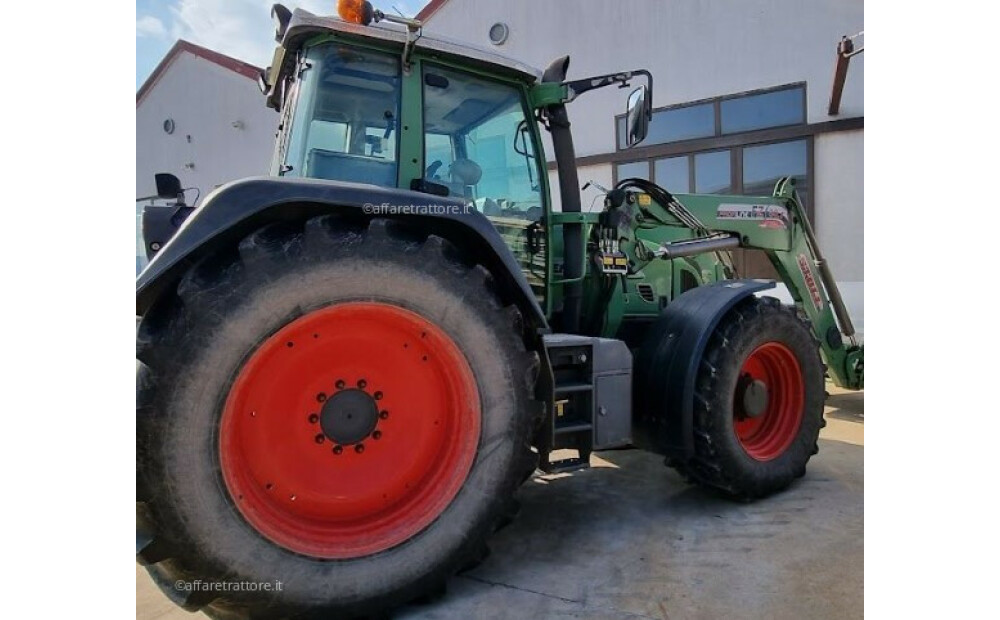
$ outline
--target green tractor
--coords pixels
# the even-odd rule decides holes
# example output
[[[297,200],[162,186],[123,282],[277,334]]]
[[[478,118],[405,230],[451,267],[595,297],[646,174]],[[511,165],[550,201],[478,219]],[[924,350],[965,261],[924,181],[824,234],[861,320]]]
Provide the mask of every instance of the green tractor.
[[[377,614],[442,589],[448,577],[485,557],[489,535],[513,518],[516,490],[538,469],[549,472],[587,467],[591,451],[632,446],[657,453],[690,480],[741,500],[763,497],[786,488],[805,472],[823,423],[824,374],[844,388],[863,389],[863,352],[790,179],[779,181],[771,197],[678,195],[642,179],[624,179],[605,192],[601,208],[583,212],[567,104],[591,89],[640,83],[625,101],[627,144],[642,142],[651,117],[652,77],[642,69],[567,82],[568,58],[559,58],[543,72],[493,53],[421,34],[419,22],[383,14],[364,2],[341,2],[341,19],[273,7],[278,48],[261,84],[267,103],[281,114],[271,176],[234,181],[215,190],[181,224],[150,207],[143,239],[153,259],[137,281],[137,558],[174,602],[217,618],[353,617]],[[738,247],[765,251],[796,302],[789,307],[764,294],[774,282],[737,278],[729,252]],[[542,132],[550,135],[558,173],[561,211],[553,210]]]

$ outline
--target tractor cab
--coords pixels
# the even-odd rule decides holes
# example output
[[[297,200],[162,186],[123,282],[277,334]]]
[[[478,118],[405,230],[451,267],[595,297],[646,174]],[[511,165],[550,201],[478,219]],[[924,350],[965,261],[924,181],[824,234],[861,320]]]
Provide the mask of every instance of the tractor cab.
[[[561,256],[549,257],[545,248],[562,246],[562,239],[549,239],[553,226],[546,160],[543,153],[538,120],[544,120],[543,104],[565,100],[564,73],[548,84],[540,71],[492,52],[419,33],[419,26],[403,18],[381,17],[401,24],[360,24],[297,10],[292,13],[275,9],[276,38],[279,42],[272,65],[260,80],[269,105],[283,113],[272,168],[273,175],[371,184],[458,199],[488,218],[513,253],[538,300],[552,309],[548,283],[562,270]],[[638,107],[635,116],[644,118],[642,105]]]
[[[540,164],[537,126],[528,103],[528,88],[540,78],[540,72],[495,54],[424,35],[409,43],[405,30],[379,25],[364,26],[296,10],[283,27],[282,43],[264,82],[269,105],[283,111],[282,138],[278,141],[272,172],[277,175],[366,183],[462,199],[487,216],[530,221],[540,220],[548,199],[544,167]]]

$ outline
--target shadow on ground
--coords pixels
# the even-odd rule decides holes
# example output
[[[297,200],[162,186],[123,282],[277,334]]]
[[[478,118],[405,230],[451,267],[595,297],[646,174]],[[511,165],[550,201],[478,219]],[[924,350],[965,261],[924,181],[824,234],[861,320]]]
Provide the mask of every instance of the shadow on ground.
[[[864,423],[864,392],[845,392],[838,393],[831,393],[826,402],[826,416],[845,421]]]

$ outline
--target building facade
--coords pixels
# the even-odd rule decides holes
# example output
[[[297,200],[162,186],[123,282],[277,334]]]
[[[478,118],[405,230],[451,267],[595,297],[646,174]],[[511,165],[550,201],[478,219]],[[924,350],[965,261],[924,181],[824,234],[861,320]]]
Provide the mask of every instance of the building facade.
[[[842,37],[863,31],[863,1],[859,0],[632,0],[620,3],[603,0],[507,0],[433,0],[419,13],[427,32],[482,46],[541,68],[560,55],[571,55],[569,80],[629,69],[647,69],[654,75],[654,116],[647,139],[636,148],[626,149],[620,137],[627,91],[604,89],[585,94],[569,106],[582,184],[590,179],[608,188],[620,178],[645,177],[677,193],[769,194],[779,176],[794,175],[821,244],[859,331],[864,330],[863,54],[851,60],[838,115],[828,116],[836,47]],[[767,276],[773,272],[761,255],[739,250],[737,258],[742,275]],[[589,188],[580,198],[585,209],[595,199],[595,190]],[[556,188],[554,165],[550,162],[551,185]]]
[[[268,173],[279,115],[266,107],[256,81],[260,68],[182,40],[175,44],[136,94],[136,199],[156,194],[154,173],[167,172],[177,175],[184,188],[192,188],[184,194],[188,204],[193,204],[217,186],[235,179]],[[137,201],[137,271],[145,262],[138,230],[138,216],[146,202]]]

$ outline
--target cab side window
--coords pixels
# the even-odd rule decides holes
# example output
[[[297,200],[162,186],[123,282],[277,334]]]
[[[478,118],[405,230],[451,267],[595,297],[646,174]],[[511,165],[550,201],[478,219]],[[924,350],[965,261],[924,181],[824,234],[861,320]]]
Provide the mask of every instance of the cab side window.
[[[521,93],[517,87],[442,67],[424,64],[424,81],[425,179],[446,187],[450,196],[463,197],[473,202],[476,208],[489,217],[536,221],[541,217],[542,201],[539,168],[532,141],[525,128],[527,123],[535,121],[526,116]]]

